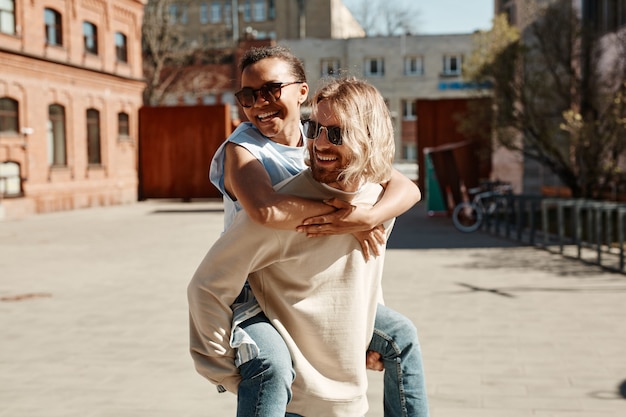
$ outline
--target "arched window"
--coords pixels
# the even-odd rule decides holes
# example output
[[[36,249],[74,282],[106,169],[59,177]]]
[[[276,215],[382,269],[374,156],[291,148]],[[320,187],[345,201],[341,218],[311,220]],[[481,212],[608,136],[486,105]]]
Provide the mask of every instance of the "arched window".
[[[119,62],[128,62],[127,45],[127,36],[120,32],[115,32],[115,39],[116,57]]]
[[[49,105],[48,136],[48,163],[52,166],[66,166],[66,140],[65,117],[65,111],[63,106],[56,104]]]
[[[127,113],[121,112],[119,113],[118,114],[118,136],[122,137],[126,137],[130,136],[129,121],[129,116]]]
[[[46,43],[50,45],[55,45],[59,46],[63,45],[62,28],[62,18],[60,13],[52,9],[46,8],[44,12],[45,30],[45,35]]]
[[[85,21],[83,24],[83,30],[84,48],[85,52],[97,55],[98,53],[98,42],[97,29],[96,25],[90,22]]]
[[[7,97],[2,97],[4,98],[0,98],[0,133],[17,133],[19,130],[18,105],[17,101]]]
[[[86,113],[87,125],[87,147],[88,163],[91,165],[101,165],[101,154],[100,131],[100,114],[98,110],[94,109],[88,109]]]

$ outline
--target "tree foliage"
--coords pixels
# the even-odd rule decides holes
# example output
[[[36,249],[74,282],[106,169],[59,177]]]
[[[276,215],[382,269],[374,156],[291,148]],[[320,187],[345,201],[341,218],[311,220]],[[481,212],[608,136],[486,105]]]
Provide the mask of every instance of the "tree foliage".
[[[590,23],[584,22],[570,0],[557,0],[546,6],[535,6],[529,25],[521,33],[509,26],[505,16],[495,17],[492,30],[475,34],[475,49],[465,68],[466,77],[476,81],[490,81],[494,87],[492,123],[496,143],[538,162],[552,171],[575,197],[598,198],[607,190],[626,185],[626,178],[623,167],[626,150],[626,55],[624,34],[615,33],[600,34]]]

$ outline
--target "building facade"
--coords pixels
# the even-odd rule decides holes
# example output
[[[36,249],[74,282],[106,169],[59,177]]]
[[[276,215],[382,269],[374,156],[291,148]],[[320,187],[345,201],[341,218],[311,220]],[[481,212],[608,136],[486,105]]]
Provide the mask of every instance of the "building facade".
[[[143,82],[141,56],[141,31],[144,0],[51,0],[43,1],[5,0],[0,9],[0,219],[10,219],[30,214],[137,201],[137,115],[142,103]]]
[[[363,37],[365,33],[341,0],[203,0],[199,1],[179,0],[169,0],[169,22],[177,27],[189,44],[202,48],[223,48],[232,47],[241,39],[248,38],[276,40],[306,38],[338,38]]]
[[[396,129],[396,163],[407,165],[407,174],[415,177],[417,170],[417,131],[418,115],[416,111],[416,100],[434,100],[475,98],[477,94],[476,86],[465,82],[462,75],[463,59],[471,53],[473,47],[472,34],[452,34],[448,35],[425,35],[374,37],[345,39],[318,39],[284,40],[278,43],[285,45],[304,61],[309,83],[314,90],[326,76],[351,75],[368,80],[371,84],[378,88],[385,98],[393,117]]]

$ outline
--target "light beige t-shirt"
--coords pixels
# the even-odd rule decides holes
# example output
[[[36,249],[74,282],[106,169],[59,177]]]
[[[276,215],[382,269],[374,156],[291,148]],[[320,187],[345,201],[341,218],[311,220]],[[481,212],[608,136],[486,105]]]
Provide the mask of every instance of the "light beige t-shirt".
[[[293,396],[287,411],[305,416],[326,417],[350,417],[364,415],[367,411],[367,378],[365,364],[365,354],[372,336],[377,305],[382,298],[381,285],[384,254],[366,262],[356,239],[351,234],[309,238],[303,233],[269,228],[253,223],[245,212],[240,212],[231,226],[210,250],[198,268],[189,286],[189,294],[192,354],[198,371],[214,383],[220,384],[236,394],[240,376],[233,362],[234,351],[228,346],[232,314],[230,307],[247,278],[263,311],[283,337],[291,352],[296,378],[292,386]],[[382,195],[382,186],[375,184],[365,184],[357,193],[345,193],[314,181],[308,169],[276,186],[279,192],[314,199],[338,198],[356,203],[375,204]],[[388,223],[385,230],[390,233],[393,222]]]

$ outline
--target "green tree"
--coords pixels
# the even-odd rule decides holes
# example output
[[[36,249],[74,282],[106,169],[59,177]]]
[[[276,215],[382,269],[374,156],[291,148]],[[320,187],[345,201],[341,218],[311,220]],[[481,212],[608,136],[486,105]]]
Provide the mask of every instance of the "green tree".
[[[556,0],[545,6],[532,5],[530,23],[521,32],[509,25],[504,15],[495,17],[492,30],[475,34],[475,48],[464,69],[467,78],[480,82],[489,81],[493,86],[493,107],[490,115],[495,143],[535,160],[553,172],[575,197],[600,198],[607,190],[626,185],[623,162],[626,151],[626,44],[623,33],[602,33],[590,22],[583,21],[570,0]],[[474,127],[486,115],[473,113]],[[465,130],[471,130],[472,121],[466,123]]]

